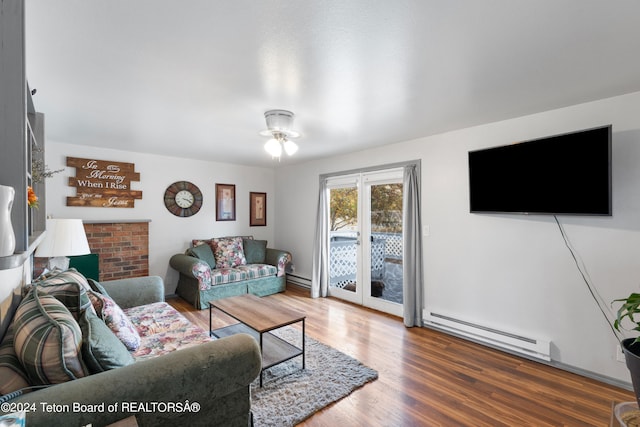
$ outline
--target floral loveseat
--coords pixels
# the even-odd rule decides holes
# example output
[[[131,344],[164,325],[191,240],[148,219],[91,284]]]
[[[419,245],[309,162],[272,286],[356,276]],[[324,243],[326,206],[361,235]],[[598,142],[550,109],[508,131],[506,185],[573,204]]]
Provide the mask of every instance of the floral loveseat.
[[[241,334],[217,340],[210,338],[208,332],[193,324],[164,301],[164,286],[160,277],[125,279],[100,283],[88,280],[75,270],[71,269],[53,275],[31,287],[19,303],[6,330],[1,330],[0,359],[0,413],[27,410],[27,426],[103,426],[134,415],[139,426],[247,426],[250,421],[250,384],[259,374],[261,366],[260,351],[254,339],[247,335]]]
[[[176,293],[199,309],[208,308],[208,301],[249,293],[259,296],[264,296],[284,291],[286,286],[285,266],[291,262],[291,254],[286,251],[268,248],[266,240],[255,240],[250,236],[231,236],[218,238],[192,240],[192,246],[183,254],[177,254],[171,257],[170,265],[180,273]]]

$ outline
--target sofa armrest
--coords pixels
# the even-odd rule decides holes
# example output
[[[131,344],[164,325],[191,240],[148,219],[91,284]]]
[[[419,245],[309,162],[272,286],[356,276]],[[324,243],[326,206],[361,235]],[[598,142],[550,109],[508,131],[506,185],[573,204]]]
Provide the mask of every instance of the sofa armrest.
[[[210,270],[210,266],[206,262],[199,259],[195,257],[184,254],[174,254],[170,259],[170,266],[179,272],[189,277],[194,278],[198,278],[194,275],[194,271],[197,271],[200,265],[206,265]]]
[[[289,252],[277,249],[266,248],[266,252],[265,263],[276,266],[278,270],[277,276],[280,277],[286,275],[286,268],[287,264],[291,262],[292,258],[291,254]]]
[[[238,334],[118,368],[26,394],[11,402],[33,403],[36,411],[27,413],[27,425],[68,426],[82,426],[92,423],[94,427],[110,424],[135,414],[140,426],[153,426],[176,425],[200,426],[229,425],[229,418],[245,411],[248,417],[250,409],[249,384],[259,375],[261,367],[261,355],[256,341],[250,335]],[[170,411],[161,405],[177,403],[183,405],[187,402],[200,404],[198,411]],[[43,410],[42,402],[62,408],[69,407],[69,411],[63,410],[56,412]],[[85,407],[84,411],[73,411],[73,404],[94,405]],[[148,405],[135,411],[135,406]]]
[[[122,308],[126,308],[164,301],[165,288],[162,278],[158,276],[150,276],[146,277],[139,277],[100,282],[112,299]]]
[[[182,274],[190,278],[196,279],[198,282],[198,286],[200,290],[205,290],[210,289],[212,284],[211,279],[211,268],[208,263],[195,257],[184,254],[175,254],[170,259],[170,266]]]

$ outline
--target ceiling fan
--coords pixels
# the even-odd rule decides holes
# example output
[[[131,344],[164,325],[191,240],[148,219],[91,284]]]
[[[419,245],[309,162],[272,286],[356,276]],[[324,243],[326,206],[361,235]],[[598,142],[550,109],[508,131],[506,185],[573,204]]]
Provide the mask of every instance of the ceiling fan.
[[[301,135],[297,132],[291,129],[293,123],[294,115],[291,111],[279,109],[265,111],[265,116],[267,129],[260,132],[261,135],[272,138],[265,143],[264,149],[274,158],[280,159],[283,149],[290,156],[294,154],[298,149],[298,145],[288,138],[296,138]]]

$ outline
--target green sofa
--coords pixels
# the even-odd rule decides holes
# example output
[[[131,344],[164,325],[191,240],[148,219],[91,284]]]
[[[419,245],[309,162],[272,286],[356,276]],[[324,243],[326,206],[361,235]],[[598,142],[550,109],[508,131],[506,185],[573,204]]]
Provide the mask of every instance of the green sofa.
[[[179,272],[179,278],[175,292],[198,309],[207,309],[208,301],[250,293],[260,297],[284,291],[286,287],[286,267],[291,261],[291,254],[286,251],[266,247],[267,242],[263,240],[255,240],[250,236],[230,236],[210,239],[196,239],[192,241],[192,246],[184,253],[173,255],[170,260],[170,266]]]
[[[251,424],[250,404],[250,384],[259,374],[261,367],[261,355],[256,341],[248,335],[240,334],[226,338],[198,343],[153,358],[153,354],[143,360],[136,360],[131,364],[30,392],[8,401],[9,405],[2,406],[2,410],[23,407],[27,409],[27,426],[105,426],[135,414],[138,426],[247,426]],[[164,307],[164,285],[160,277],[148,277],[101,282],[108,295],[124,310],[144,310],[146,306]],[[193,325],[190,330],[197,329],[208,339],[208,332]],[[87,405],[76,411],[73,405]],[[178,312],[182,322],[189,322]],[[6,331],[0,331],[0,337],[4,336]]]

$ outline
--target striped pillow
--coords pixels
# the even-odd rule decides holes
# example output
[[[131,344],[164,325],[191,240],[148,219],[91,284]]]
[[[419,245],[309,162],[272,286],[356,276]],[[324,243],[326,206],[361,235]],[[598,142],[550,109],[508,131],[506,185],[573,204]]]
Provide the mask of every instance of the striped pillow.
[[[4,395],[29,386],[27,376],[15,353],[14,346],[14,328],[11,323],[0,346],[0,395]]]
[[[81,285],[76,282],[52,283],[46,281],[37,284],[40,295],[48,294],[54,297],[64,304],[64,305],[72,314],[76,320],[79,319],[80,313],[88,308],[93,311],[93,307],[87,295],[86,289]]]
[[[63,271],[58,270],[48,273],[39,277],[34,283],[38,285],[55,284],[70,283],[68,282],[76,283],[83,287],[86,290],[92,289],[87,279],[80,273],[75,269],[75,268],[71,268]]]
[[[86,376],[86,369],[81,359],[81,346],[82,342],[81,329],[67,308],[53,296],[42,294],[36,286],[25,297],[18,307],[14,316],[14,326],[15,330],[14,349],[18,359],[24,368],[31,383],[35,385],[60,383]]]

